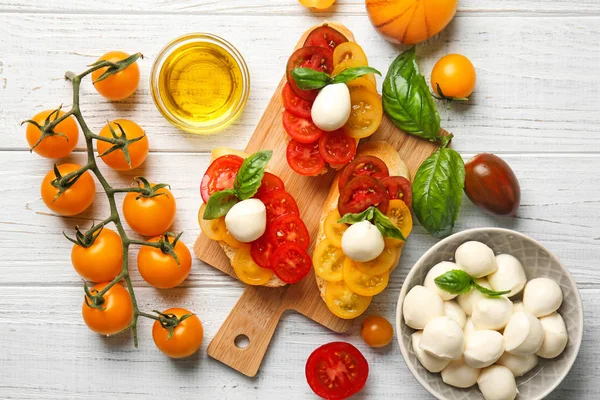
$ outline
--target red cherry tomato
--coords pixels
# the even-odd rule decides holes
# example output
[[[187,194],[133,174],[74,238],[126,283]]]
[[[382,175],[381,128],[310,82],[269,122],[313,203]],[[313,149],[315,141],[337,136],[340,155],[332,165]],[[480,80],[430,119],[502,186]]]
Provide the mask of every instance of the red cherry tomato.
[[[269,236],[265,234],[251,244],[250,253],[253,260],[256,264],[263,268],[271,269],[270,258],[274,250],[273,243],[269,240]]]
[[[389,171],[385,163],[379,158],[372,156],[359,156],[346,166],[339,180],[339,185],[340,191],[345,187],[352,178],[363,175],[371,176],[379,180],[389,176]]]
[[[358,176],[351,180],[342,190],[338,202],[338,209],[342,217],[348,213],[359,213],[365,210],[371,206],[375,206],[383,213],[387,212],[389,205],[389,201],[388,194],[385,188],[377,179],[369,176]]]
[[[300,118],[310,119],[311,117],[312,102],[303,99],[298,96],[292,89],[289,83],[286,84],[283,89],[282,95],[284,107],[287,111]]]
[[[287,65],[286,76],[292,90],[301,98],[308,101],[313,101],[316,97],[318,93],[318,89],[312,90],[303,90],[299,89],[291,75],[291,71],[295,68],[309,68],[330,74],[333,70],[333,53],[326,48],[315,46],[311,46],[301,48],[295,51],[289,59]]]
[[[295,243],[285,243],[275,249],[270,259],[270,264],[277,277],[284,282],[290,284],[296,283],[303,279],[310,271],[312,267],[312,262],[311,258],[303,247]]]
[[[338,131],[329,132],[322,136],[319,142],[319,147],[320,153],[324,160],[332,165],[343,165],[352,160],[356,153],[356,140],[344,134],[343,130],[336,130]]]
[[[207,203],[210,196],[214,193],[224,189],[233,188],[234,181],[238,171],[243,162],[242,158],[236,155],[225,155],[214,160],[209,167],[202,179],[200,188],[203,201]]]
[[[261,182],[261,185],[254,197],[259,197],[263,195],[272,190],[283,190],[285,189],[283,181],[277,176],[268,172],[265,172],[264,176]]]
[[[410,208],[412,205],[412,187],[410,181],[403,177],[399,176],[390,176],[392,177],[387,177],[381,180],[381,184],[385,187],[388,193],[390,200],[398,199],[403,200],[406,205]]]
[[[333,342],[324,345],[316,349],[309,357],[306,364],[305,371],[307,381],[312,390],[319,396],[326,399],[337,400],[345,399],[359,392],[364,386],[367,380],[369,372],[369,367],[367,361],[359,350],[351,344],[343,342]]]
[[[299,215],[299,210],[296,202],[292,196],[285,190],[272,190],[259,197],[266,207],[267,221],[271,222],[283,215],[288,214],[292,214]]]
[[[287,146],[286,155],[288,165],[297,173],[304,176],[316,176],[324,170],[326,162],[321,155],[319,150],[319,146],[318,142],[310,144],[303,144],[291,139]]]
[[[311,46],[317,46],[321,47],[326,48],[332,51],[340,44],[349,41],[346,37],[338,31],[331,27],[326,25],[317,28],[312,31],[308,36],[304,44],[304,47]]]
[[[274,249],[285,243],[296,243],[306,250],[308,249],[310,242],[310,236],[304,223],[296,214],[288,214],[278,217],[268,228],[269,240],[273,243]]]
[[[324,132],[321,130],[309,119],[298,117],[288,111],[284,111],[283,116],[283,126],[287,133],[295,140],[300,143],[310,144],[316,142],[323,136]]]

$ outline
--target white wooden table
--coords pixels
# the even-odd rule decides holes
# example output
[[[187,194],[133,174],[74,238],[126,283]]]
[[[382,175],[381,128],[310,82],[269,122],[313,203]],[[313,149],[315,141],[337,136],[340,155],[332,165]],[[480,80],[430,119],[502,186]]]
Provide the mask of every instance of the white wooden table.
[[[20,122],[41,110],[70,103],[71,85],[62,79],[65,69],[80,71],[107,50],[142,51],[146,57],[140,64],[143,79],[136,95],[122,104],[109,104],[97,94],[89,82],[82,86],[83,113],[93,130],[101,128],[107,119],[130,118],[146,128],[152,151],[141,172],[153,180],[170,183],[179,204],[175,230],[185,230],[184,241],[191,247],[199,231],[195,216],[201,201],[198,191],[199,180],[208,163],[208,151],[218,144],[243,149],[281,77],[286,60],[301,32],[325,18],[338,20],[353,30],[374,66],[384,72],[399,50],[379,37],[366,18],[363,0],[339,0],[334,14],[312,15],[293,0],[191,0],[87,1],[0,0],[0,277],[0,398],[68,399],[97,398],[137,399],[162,396],[210,399],[296,399],[315,398],[303,377],[306,358],[316,346],[335,340],[347,340],[360,347],[370,362],[371,372],[367,386],[357,398],[429,398],[405,366],[396,342],[381,351],[368,348],[358,336],[359,322],[348,335],[338,336],[296,314],[285,315],[257,378],[250,379],[207,357],[205,349],[244,289],[240,283],[195,260],[191,275],[181,288],[162,292],[148,286],[133,269],[134,281],[141,308],[148,310],[180,305],[195,311],[204,323],[205,341],[200,352],[190,359],[174,361],[163,356],[152,343],[149,321],[141,319],[139,350],[133,347],[131,333],[108,338],[91,333],[81,320],[82,283],[70,265],[70,244],[60,234],[107,212],[107,202],[100,192],[91,210],[76,218],[61,218],[49,212],[40,199],[39,184],[53,162],[29,153]],[[452,145],[466,158],[478,152],[495,152],[510,163],[520,180],[524,198],[517,219],[504,220],[486,216],[466,200],[456,229],[498,225],[518,230],[541,241],[569,267],[579,286],[585,306],[585,333],[580,355],[570,375],[550,399],[600,399],[600,175],[600,2],[596,0],[461,0],[459,15],[441,35],[418,48],[419,62],[427,77],[436,59],[451,51],[468,55],[479,72],[476,93],[467,105],[439,106],[443,126],[457,136]],[[150,67],[159,49],[173,38],[195,30],[216,33],[236,45],[248,62],[252,81],[250,100],[242,117],[228,130],[208,138],[187,134],[169,126],[152,104],[148,81]],[[393,321],[399,291],[409,268],[434,241],[417,225],[387,290],[375,298],[371,310]],[[128,185],[134,174],[118,174],[104,169],[111,182]],[[77,162],[85,158],[80,148],[68,159]]]

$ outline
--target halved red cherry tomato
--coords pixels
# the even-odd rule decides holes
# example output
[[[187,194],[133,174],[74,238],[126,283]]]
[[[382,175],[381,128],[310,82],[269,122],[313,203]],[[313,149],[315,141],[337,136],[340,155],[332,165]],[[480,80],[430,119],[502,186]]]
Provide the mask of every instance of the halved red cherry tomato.
[[[310,236],[304,223],[296,214],[288,214],[278,217],[268,228],[269,239],[273,244],[275,248],[285,243],[296,243],[306,250],[308,249],[310,242]]]
[[[303,99],[298,96],[292,89],[289,83],[286,83],[283,89],[282,95],[284,108],[289,112],[296,116],[301,118],[310,119],[311,117],[312,102]]]
[[[351,344],[343,342],[333,342],[324,345],[316,349],[309,357],[306,364],[305,371],[307,381],[312,390],[319,396],[326,399],[340,400],[345,399],[359,392],[364,386],[367,380],[369,372],[369,367],[365,358],[359,350]]]
[[[389,206],[389,201],[388,194],[385,188],[377,179],[369,176],[358,176],[351,180],[342,190],[338,202],[338,209],[342,217],[348,213],[359,213],[371,206],[377,207],[382,213],[386,213]]]
[[[284,190],[272,190],[259,197],[266,207],[267,221],[271,222],[283,215],[288,214],[292,214],[299,215],[299,210],[296,202],[290,194]]]
[[[292,138],[300,143],[310,144],[316,142],[323,136],[324,132],[321,130],[309,119],[298,117],[288,111],[284,111],[283,116],[283,125],[285,130]]]
[[[203,201],[207,203],[210,196],[214,193],[224,189],[233,188],[234,181],[238,171],[243,162],[242,158],[236,155],[226,155],[218,158],[212,162],[202,179],[200,188]]]
[[[295,51],[289,59],[287,65],[286,74],[287,80],[292,90],[301,98],[308,101],[313,101],[316,97],[318,93],[318,90],[301,90],[296,84],[290,72],[295,68],[310,68],[314,70],[330,74],[333,70],[333,53],[324,47],[312,46],[306,46]]]
[[[322,136],[319,142],[319,149],[321,155],[325,161],[333,165],[342,165],[347,163],[352,160],[356,153],[356,140],[344,134],[343,130],[336,130],[338,131],[329,132]]]
[[[263,236],[251,243],[250,254],[254,262],[262,268],[271,269],[270,258],[275,248],[274,247],[267,234],[264,234]]]
[[[385,178],[381,180],[381,184],[385,187],[388,193],[390,200],[398,199],[403,200],[406,205],[410,208],[412,205],[412,187],[410,181],[404,177],[398,176],[391,176]]]
[[[283,190],[285,189],[283,181],[277,176],[268,172],[265,172],[264,176],[261,182],[261,185],[254,197],[259,197],[263,195],[272,190]]]
[[[312,31],[308,36],[304,44],[304,47],[311,46],[317,46],[321,47],[326,48],[332,51],[340,44],[349,41],[346,37],[338,31],[331,27],[326,25],[317,28]]]
[[[363,176],[361,175],[371,176],[379,180],[389,176],[389,171],[385,163],[380,159],[374,156],[359,156],[349,164],[345,168],[339,180],[339,185],[340,191],[347,185],[350,180],[357,176]]]
[[[286,243],[276,248],[270,259],[270,263],[273,270],[279,279],[286,283],[291,284],[296,283],[303,279],[310,271],[312,267],[312,262],[311,258],[303,247],[295,243]]]
[[[322,157],[319,150],[319,143],[305,144],[300,143],[295,140],[291,140],[287,145],[286,154],[288,165],[297,173],[304,176],[317,176],[325,167],[325,161]]]

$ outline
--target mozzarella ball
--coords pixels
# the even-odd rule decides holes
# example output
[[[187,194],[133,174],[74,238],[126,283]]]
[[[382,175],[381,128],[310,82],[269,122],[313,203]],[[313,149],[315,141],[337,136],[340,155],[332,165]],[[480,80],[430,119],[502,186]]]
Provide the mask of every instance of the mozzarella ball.
[[[459,388],[468,388],[476,384],[481,371],[481,369],[472,368],[464,362],[463,358],[451,362],[446,368],[442,370],[441,375],[443,382],[449,385]]]
[[[447,367],[451,360],[447,360],[436,357],[422,350],[419,346],[422,335],[422,331],[417,331],[411,335],[412,341],[412,347],[415,354],[417,358],[424,368],[433,373],[437,373]]]
[[[321,89],[316,97],[311,109],[311,116],[314,124],[323,131],[334,131],[344,126],[350,117],[351,109],[351,101],[349,89],[345,83],[329,84]]]
[[[527,282],[527,278],[523,267],[520,261],[510,254],[501,254],[496,257],[497,271],[491,274],[487,278],[494,291],[502,291],[511,290],[507,295],[509,297],[513,296],[521,292]]]
[[[225,224],[228,230],[235,239],[241,242],[248,243],[260,238],[265,232],[266,228],[266,206],[258,199],[247,199],[235,204],[228,212],[225,217]]]
[[[539,356],[547,359],[556,357],[562,353],[566,347],[568,340],[568,335],[563,318],[557,313],[553,313],[539,319],[544,332],[543,344],[536,354]]]
[[[472,318],[470,317],[468,317],[463,328],[463,332],[465,336],[465,338],[470,335],[477,331],[472,322]]]
[[[464,335],[462,330],[458,323],[449,317],[443,316],[434,319],[427,323],[424,329],[420,342],[420,348],[431,355],[444,359],[453,360],[460,358],[463,353],[465,344]]]
[[[464,328],[466,321],[466,315],[463,309],[454,301],[444,301],[444,309],[445,315],[449,317],[458,323],[461,328]]]
[[[491,330],[478,330],[466,337],[466,343],[465,350],[463,355],[465,363],[474,368],[485,368],[495,363],[502,355],[505,349],[503,336],[499,332]]]
[[[539,320],[528,312],[519,312],[512,315],[503,333],[505,339],[506,351],[516,355],[526,355],[536,353],[542,345],[544,337],[544,331]]]
[[[454,270],[460,269],[455,263],[446,261],[442,261],[431,268],[427,274],[424,281],[424,286],[438,294],[445,301],[453,299],[458,295],[447,292],[441,289],[435,284],[434,280],[439,276],[449,271]]]
[[[506,367],[512,372],[515,377],[519,377],[524,375],[533,369],[537,365],[538,361],[538,355],[532,354],[521,356],[505,352],[496,363],[496,365],[500,365]]]
[[[493,250],[483,243],[475,241],[470,241],[464,243],[458,247],[455,253],[455,259],[457,264],[470,275],[474,278],[481,278],[493,273],[497,270],[496,260]]]
[[[376,258],[383,252],[385,245],[383,236],[377,227],[370,222],[365,220],[352,225],[342,234],[342,249],[344,254],[353,260],[359,262],[365,262],[370,261]]]
[[[518,393],[515,378],[510,370],[503,366],[495,365],[486,368],[482,371],[477,381],[479,389],[482,393],[485,400],[514,400]]]
[[[519,312],[525,312],[526,310],[524,306],[522,301],[518,301],[513,303],[513,314]]]
[[[541,317],[555,312],[561,306],[563,299],[563,295],[559,286],[554,280],[547,278],[538,278],[530,280],[526,285],[523,296],[523,303],[525,308],[536,317]]]
[[[458,303],[465,312],[467,316],[472,315],[472,311],[473,305],[482,299],[486,297],[480,291],[473,287],[468,293],[459,295],[457,298]],[[479,285],[491,290],[489,283],[484,277],[479,279],[475,279],[475,282]]]
[[[505,296],[501,296],[497,297],[486,297],[477,302],[473,307],[472,318],[473,324],[477,330],[484,329],[499,330],[505,327],[513,313],[513,306],[511,301]]]
[[[429,322],[435,318],[444,316],[444,309],[442,299],[430,290],[422,286],[418,285],[410,290],[405,297],[403,304],[403,314],[406,325],[414,329],[423,329],[426,325]]]

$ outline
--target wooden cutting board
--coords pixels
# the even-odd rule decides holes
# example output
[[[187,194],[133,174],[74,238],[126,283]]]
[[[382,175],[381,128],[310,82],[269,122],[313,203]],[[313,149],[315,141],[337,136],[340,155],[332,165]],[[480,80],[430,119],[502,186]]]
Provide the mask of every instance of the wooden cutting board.
[[[309,275],[298,284],[275,288],[248,286],[226,320],[209,345],[207,351],[210,356],[251,377],[256,375],[283,311],[294,310],[335,332],[346,332],[354,321],[341,319],[330,313],[321,297],[312,270]],[[283,180],[286,188],[296,199],[303,219],[311,235],[312,243],[316,238],[323,204],[335,175],[333,171],[318,177],[303,177],[293,172],[286,163],[286,135],[282,123],[282,105],[281,92],[286,80],[284,76],[277,88],[245,150],[248,154],[261,150],[273,150],[273,156],[269,164],[269,169]],[[386,141],[397,149],[413,176],[421,163],[437,149],[436,145],[407,134],[397,129],[385,115],[383,121],[377,132],[367,140]],[[200,234],[194,246],[194,252],[199,259],[235,278],[236,276],[229,260],[217,243]],[[236,341],[244,336],[248,337],[248,345],[243,348],[237,346]],[[313,251],[315,245],[310,245],[309,254]],[[304,37],[299,41],[299,47],[304,41]]]

